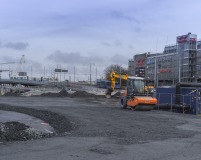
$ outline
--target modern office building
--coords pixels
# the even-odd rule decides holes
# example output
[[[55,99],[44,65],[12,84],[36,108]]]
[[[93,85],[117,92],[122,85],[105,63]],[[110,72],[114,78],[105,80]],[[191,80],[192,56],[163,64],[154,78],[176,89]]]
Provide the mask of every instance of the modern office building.
[[[129,75],[134,76],[135,74],[134,60],[135,59],[129,59],[128,66],[128,71]]]
[[[167,54],[160,53],[152,55],[151,54],[148,58],[147,56],[146,73],[146,74],[145,78],[150,85],[156,85],[154,86],[163,85],[172,85],[174,84],[176,80],[175,67],[175,63],[171,63],[176,61],[175,57],[176,53],[169,53]]]
[[[178,62],[177,66],[179,70],[179,75],[178,73],[179,81],[180,82],[197,82],[197,73],[196,69],[197,63],[197,35],[189,33],[188,34],[180,36],[177,37],[177,46]]]
[[[197,72],[197,82],[201,83],[201,41],[199,41],[201,40],[197,41],[197,64],[196,68]]]
[[[149,53],[138,54],[134,55],[133,58],[134,59],[129,59],[128,64],[128,71],[129,75],[133,76],[144,77],[145,77],[145,72],[146,68],[145,70],[146,64],[146,60],[150,53],[148,52]]]
[[[135,55],[133,59],[134,61],[132,70],[135,70],[135,75],[137,76],[144,77],[150,85],[154,85],[158,86],[165,85],[174,85],[179,82],[193,83],[197,82],[201,82],[201,41],[197,41],[197,35],[189,33],[188,34],[176,37],[176,44],[172,45],[165,46],[163,53],[155,53],[153,54],[149,53],[143,54],[139,54]]]
[[[134,76],[141,77],[145,77],[145,73],[146,61],[147,55],[150,53],[142,53],[144,54],[139,54],[134,56],[134,68],[135,72]]]

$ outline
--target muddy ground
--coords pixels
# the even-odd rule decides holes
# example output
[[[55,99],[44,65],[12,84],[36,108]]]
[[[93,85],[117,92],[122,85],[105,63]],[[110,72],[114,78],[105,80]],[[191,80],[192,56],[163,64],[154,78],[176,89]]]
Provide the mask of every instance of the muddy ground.
[[[80,98],[58,97],[0,97],[0,109],[7,110],[12,110],[32,115],[45,120],[57,129],[57,135],[50,138],[47,138],[31,141],[12,143],[7,144],[7,143],[0,144],[0,159],[24,159],[111,159],[183,159],[199,159],[201,155],[197,148],[201,148],[201,143],[198,138],[201,137],[201,120],[199,116],[153,110],[148,112],[137,111],[133,111],[129,109],[125,110],[121,109],[117,99],[110,99],[91,97],[93,98]],[[60,119],[57,117],[54,122],[54,116],[64,117]],[[37,146],[41,146],[38,151]]]

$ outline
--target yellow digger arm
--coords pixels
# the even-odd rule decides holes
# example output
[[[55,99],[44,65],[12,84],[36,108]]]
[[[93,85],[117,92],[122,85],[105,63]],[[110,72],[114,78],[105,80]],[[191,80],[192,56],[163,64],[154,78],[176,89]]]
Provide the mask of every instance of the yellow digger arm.
[[[116,78],[120,78],[124,80],[127,80],[128,79],[128,75],[126,74],[127,75],[121,74],[119,74],[113,71],[112,70],[110,77],[111,83],[111,87],[114,92],[115,84],[115,80]]]

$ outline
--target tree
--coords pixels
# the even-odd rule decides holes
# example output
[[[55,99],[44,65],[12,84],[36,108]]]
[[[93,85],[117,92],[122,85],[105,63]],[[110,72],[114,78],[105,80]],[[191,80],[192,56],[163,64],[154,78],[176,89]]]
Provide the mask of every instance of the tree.
[[[110,79],[110,74],[112,70],[119,74],[120,74],[121,71],[121,74],[128,74],[128,69],[123,68],[121,65],[115,64],[113,64],[104,69],[104,73],[105,79],[111,80]],[[118,79],[115,81],[119,83],[120,81],[120,79]],[[122,80],[122,84],[125,84],[125,80]]]

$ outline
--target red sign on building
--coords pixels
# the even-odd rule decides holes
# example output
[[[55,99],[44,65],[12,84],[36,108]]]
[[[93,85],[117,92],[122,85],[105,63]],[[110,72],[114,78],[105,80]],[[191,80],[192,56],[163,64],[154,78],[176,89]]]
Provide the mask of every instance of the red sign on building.
[[[182,36],[177,37],[177,42],[180,43],[187,42],[187,40],[188,36],[186,35]]]

